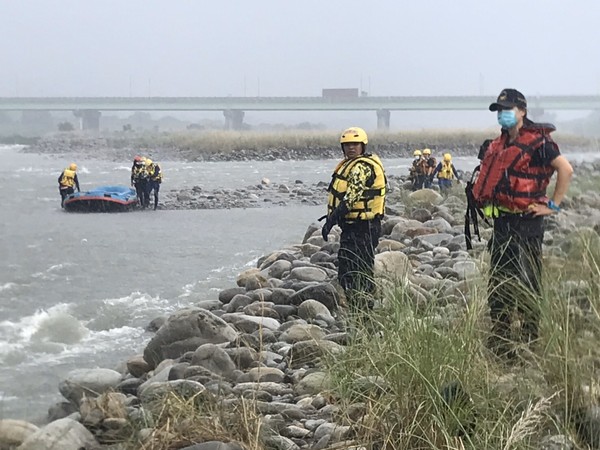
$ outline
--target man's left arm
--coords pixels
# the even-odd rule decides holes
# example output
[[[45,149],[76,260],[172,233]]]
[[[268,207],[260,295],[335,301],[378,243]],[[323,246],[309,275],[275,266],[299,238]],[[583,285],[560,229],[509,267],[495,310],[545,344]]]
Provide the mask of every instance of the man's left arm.
[[[75,174],[74,179],[75,184],[78,192],[80,192],[80,188],[78,179],[77,174]]]
[[[549,164],[557,173],[557,178],[555,188],[551,198],[552,202],[558,207],[563,200],[569,187],[573,172],[573,168],[567,159],[561,155],[555,143],[551,142],[544,149],[546,155],[550,160]],[[543,204],[535,204],[530,208],[535,216],[544,215],[549,215],[555,213],[556,211]]]

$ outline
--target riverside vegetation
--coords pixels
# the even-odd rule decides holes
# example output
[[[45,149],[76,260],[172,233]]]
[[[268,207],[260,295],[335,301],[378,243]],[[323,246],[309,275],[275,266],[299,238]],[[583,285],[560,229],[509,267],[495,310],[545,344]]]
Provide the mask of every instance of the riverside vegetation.
[[[338,132],[312,131],[265,132],[239,131],[190,130],[185,132],[143,133],[114,133],[96,136],[76,133],[61,133],[45,136],[24,151],[38,153],[75,153],[93,158],[99,154],[121,161],[125,156],[129,162],[135,154],[144,153],[156,160],[181,159],[192,161],[273,160],[295,160],[339,158]],[[431,148],[437,155],[449,151],[454,155],[476,156],[482,141],[495,135],[497,131],[449,130],[423,130],[399,132],[371,132],[369,150],[384,158],[395,157],[412,157],[413,149]],[[560,144],[567,145],[572,149],[598,149],[598,141],[571,135],[555,134]]]
[[[492,230],[484,228],[472,254],[465,251],[462,231],[463,193],[458,186],[446,198],[431,190],[409,193],[406,179],[392,179],[389,205],[376,260],[379,305],[371,316],[347,317],[334,281],[337,242],[323,242],[318,226],[310,225],[301,244],[267,254],[237,278],[237,286],[220,292],[218,299],[206,300],[166,318],[158,318],[148,327],[155,332],[142,355],[134,356],[120,370],[80,369],[68,376],[59,387],[66,401],[50,408],[49,424],[41,428],[23,421],[0,420],[0,446],[29,450],[97,448],[159,450],[359,449],[571,449],[600,448],[600,353],[597,342],[600,332],[600,195],[589,187],[598,187],[600,164],[577,167],[574,182],[563,213],[549,219],[545,243],[545,269],[540,342],[532,349],[516,342],[519,358],[510,364],[496,358],[484,347],[490,328],[486,300],[486,265],[485,240]]]

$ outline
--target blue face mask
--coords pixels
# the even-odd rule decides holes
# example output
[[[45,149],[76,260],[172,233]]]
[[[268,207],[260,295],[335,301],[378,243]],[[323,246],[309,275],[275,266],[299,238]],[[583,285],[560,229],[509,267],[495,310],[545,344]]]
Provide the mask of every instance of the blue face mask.
[[[497,119],[500,126],[504,128],[508,129],[512,128],[517,125],[518,121],[514,110],[503,110],[498,112]]]

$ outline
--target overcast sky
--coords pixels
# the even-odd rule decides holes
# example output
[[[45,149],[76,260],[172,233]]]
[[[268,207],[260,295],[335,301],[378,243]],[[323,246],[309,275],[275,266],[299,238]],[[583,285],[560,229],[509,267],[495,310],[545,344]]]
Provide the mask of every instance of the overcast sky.
[[[516,87],[527,95],[548,94],[599,94],[600,88],[600,15],[596,0],[496,0],[417,0],[411,1],[307,0],[292,2],[281,0],[224,0],[218,1],[184,0],[0,0],[0,96],[320,96],[322,88],[358,87],[372,95],[496,95],[503,87]]]

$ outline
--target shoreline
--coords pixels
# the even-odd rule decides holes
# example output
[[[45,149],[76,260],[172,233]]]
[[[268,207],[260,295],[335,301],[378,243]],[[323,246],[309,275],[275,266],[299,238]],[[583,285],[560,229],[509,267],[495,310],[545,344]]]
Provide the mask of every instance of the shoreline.
[[[142,355],[133,356],[124,364],[127,370],[97,369],[77,369],[58,386],[65,401],[50,408],[49,424],[39,428],[26,422],[0,420],[2,434],[19,427],[23,438],[32,441],[43,432],[66,439],[75,434],[80,442],[92,445],[125,442],[133,432],[140,443],[167,438],[158,423],[155,428],[138,426],[144,415],[155,410],[157,400],[165,395],[219,401],[213,412],[239,418],[230,407],[249,401],[256,409],[255,414],[268,425],[269,432],[261,435],[266,447],[292,450],[314,448],[324,439],[329,445],[356,437],[353,428],[335,415],[343,413],[332,395],[331,369],[327,363],[328,355],[343,355],[353,345],[338,313],[339,293],[334,287],[337,234],[329,243],[323,242],[317,227],[309,225],[302,241],[287,248],[276,250],[259,258],[256,267],[240,274],[235,286],[222,290],[217,298],[199,301],[196,309],[179,310],[168,317],[158,317],[149,326],[155,333]],[[383,285],[392,280],[402,283],[416,312],[432,302],[439,291],[443,293],[444,305],[435,308],[432,320],[448,325],[473,297],[469,285],[480,277],[480,257],[490,230],[482,229],[483,242],[475,242],[476,252],[471,255],[465,251],[462,224],[464,205],[461,189],[455,188],[451,197],[443,198],[435,191],[407,192],[400,179],[393,179],[383,237],[378,246],[378,278]],[[600,195],[583,191],[568,200],[562,215],[552,220],[545,252],[555,258],[568,258],[563,244],[574,227],[592,226],[600,231],[600,217],[594,222],[589,210],[600,211]],[[598,176],[600,164],[578,168],[579,176]],[[231,432],[223,446],[241,438]],[[371,383],[368,376],[358,376],[356,382]],[[218,330],[210,336],[204,332],[207,328]]]
[[[342,154],[338,142],[339,137],[333,133],[289,133],[281,134],[273,133],[205,132],[191,133],[167,133],[155,135],[128,136],[116,134],[108,135],[68,134],[64,133],[45,136],[23,150],[23,152],[59,155],[67,153],[82,155],[92,158],[100,156],[116,161],[123,160],[129,161],[139,152],[159,161],[177,160],[182,161],[258,161],[293,160],[338,159]],[[380,134],[372,133],[367,150],[383,158],[411,157],[415,149],[430,148],[438,160],[443,153],[449,152],[454,156],[477,156],[481,142],[497,134],[490,131],[425,131],[420,132]],[[596,151],[597,144],[593,140],[566,135],[555,137],[559,144],[574,151]]]

